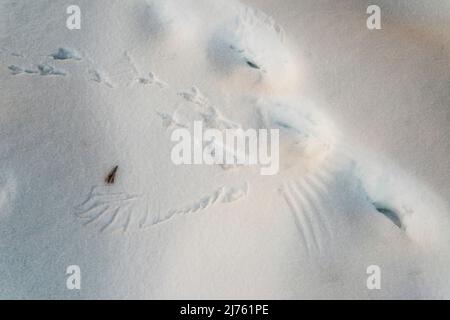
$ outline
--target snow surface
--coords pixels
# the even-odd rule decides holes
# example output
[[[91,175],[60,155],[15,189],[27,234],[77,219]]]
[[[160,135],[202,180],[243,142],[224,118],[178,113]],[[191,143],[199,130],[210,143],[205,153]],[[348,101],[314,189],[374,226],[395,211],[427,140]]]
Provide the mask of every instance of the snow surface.
[[[0,7],[0,298],[136,298],[283,299],[316,298],[375,299],[450,298],[450,206],[450,125],[450,54],[449,3],[445,1],[377,1],[382,8],[382,30],[371,31],[366,28],[366,9],[371,1],[177,0],[78,1],[82,14],[81,31],[65,28],[67,0],[3,0]],[[280,174],[262,177],[257,168],[241,166],[175,165],[170,160],[172,130],[201,119],[207,127],[222,129],[230,127],[280,129]],[[82,274],[82,290],[66,289],[66,267],[79,264]],[[382,289],[368,291],[366,269],[372,264],[382,267]],[[105,177],[118,165],[114,184],[105,184]]]

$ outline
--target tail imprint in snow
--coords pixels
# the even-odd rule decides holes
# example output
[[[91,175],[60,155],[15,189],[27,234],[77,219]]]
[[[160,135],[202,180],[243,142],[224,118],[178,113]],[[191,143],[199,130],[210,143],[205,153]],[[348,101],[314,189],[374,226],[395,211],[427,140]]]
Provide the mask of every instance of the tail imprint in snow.
[[[328,182],[316,174],[311,174],[299,180],[290,180],[284,183],[281,189],[281,193],[287,205],[306,251],[309,255],[316,253],[321,254],[326,247],[327,243],[332,236],[332,227],[330,221],[330,217],[325,215],[329,211],[326,205],[326,190]]]

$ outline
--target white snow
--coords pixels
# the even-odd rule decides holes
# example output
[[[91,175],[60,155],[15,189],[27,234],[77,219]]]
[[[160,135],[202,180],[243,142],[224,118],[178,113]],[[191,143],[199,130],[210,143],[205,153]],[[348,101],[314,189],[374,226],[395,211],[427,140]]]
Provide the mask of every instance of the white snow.
[[[82,13],[81,31],[65,28],[67,1],[4,1],[0,1],[0,298],[119,298],[294,299],[309,298],[333,299],[450,298],[450,190],[449,73],[450,41],[448,3],[441,1],[381,1],[383,30],[366,29],[366,9],[371,1],[177,0],[77,1]],[[178,127],[191,128],[193,121],[203,121],[206,128],[280,129],[280,173],[274,176],[261,176],[253,166],[176,165],[171,162],[171,132]],[[82,291],[66,289],[66,268],[71,265],[81,266]],[[382,272],[381,291],[366,288],[368,266],[379,265]],[[118,166],[114,184],[105,183],[105,178],[113,167]]]

